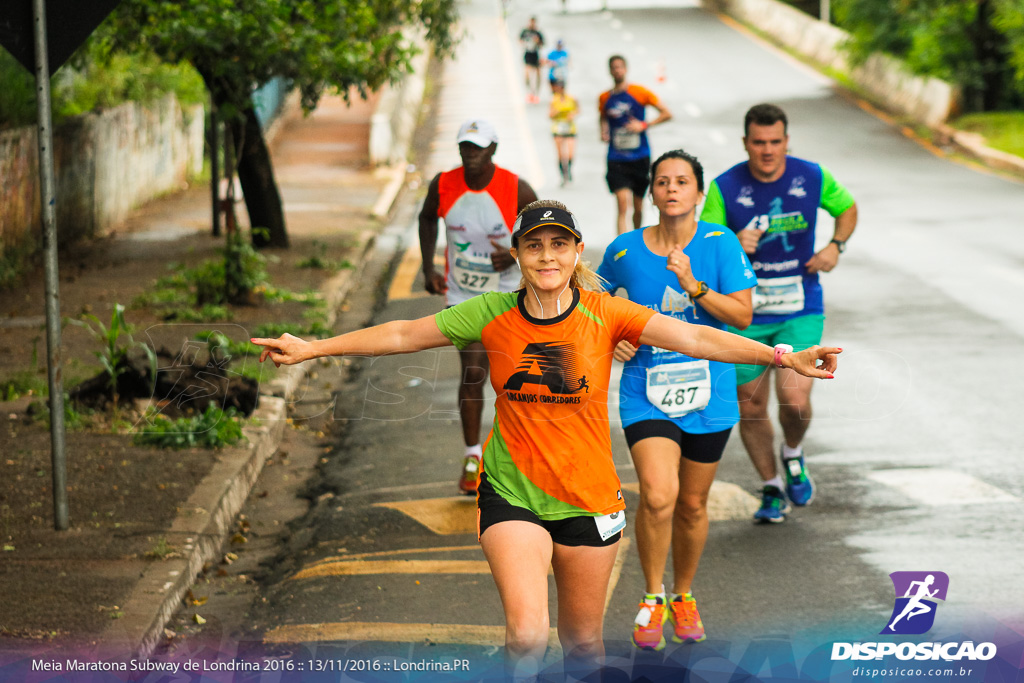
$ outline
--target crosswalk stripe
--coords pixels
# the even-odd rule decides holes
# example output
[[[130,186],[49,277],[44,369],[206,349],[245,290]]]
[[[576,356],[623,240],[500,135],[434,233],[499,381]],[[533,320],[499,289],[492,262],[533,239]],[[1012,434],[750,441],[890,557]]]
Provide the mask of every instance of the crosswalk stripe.
[[[1019,503],[1020,499],[1002,490],[977,479],[966,473],[950,470],[934,468],[922,468],[920,469],[902,469],[880,470],[872,472],[868,475],[869,479],[894,488],[913,500],[930,506],[1006,503]]]
[[[759,507],[759,500],[737,485],[728,482],[714,481],[708,496],[708,515],[710,521],[724,521],[749,520]],[[639,493],[639,482],[622,484],[623,489],[635,493]]]

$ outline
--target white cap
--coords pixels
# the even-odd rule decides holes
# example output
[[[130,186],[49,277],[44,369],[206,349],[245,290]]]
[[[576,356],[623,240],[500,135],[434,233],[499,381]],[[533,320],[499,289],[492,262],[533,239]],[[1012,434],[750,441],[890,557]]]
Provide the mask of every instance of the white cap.
[[[487,147],[494,143],[498,143],[498,136],[494,126],[485,120],[479,119],[471,119],[462,124],[459,130],[456,143],[469,142],[480,147]]]

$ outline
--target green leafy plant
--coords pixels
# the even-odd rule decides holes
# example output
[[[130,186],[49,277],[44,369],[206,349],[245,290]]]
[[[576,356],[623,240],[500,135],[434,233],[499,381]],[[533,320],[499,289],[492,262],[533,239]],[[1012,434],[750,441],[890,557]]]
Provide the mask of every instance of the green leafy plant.
[[[150,418],[150,423],[141,429],[134,439],[137,445],[150,445],[162,448],[178,449],[195,447],[216,448],[234,445],[244,438],[237,411],[232,407],[225,411],[210,403],[202,414],[172,420],[163,415],[151,413],[146,416]]]
[[[116,411],[118,398],[117,385],[119,376],[127,370],[127,361],[129,353],[136,347],[144,350],[149,360],[151,372],[151,386],[155,383],[157,371],[157,359],[154,350],[144,343],[135,341],[131,335],[135,328],[126,323],[124,316],[125,307],[118,303],[114,307],[109,325],[104,325],[95,315],[89,314],[83,316],[85,320],[66,319],[68,323],[81,327],[102,343],[101,349],[94,352],[108,376],[108,384]],[[124,343],[121,338],[127,338]]]

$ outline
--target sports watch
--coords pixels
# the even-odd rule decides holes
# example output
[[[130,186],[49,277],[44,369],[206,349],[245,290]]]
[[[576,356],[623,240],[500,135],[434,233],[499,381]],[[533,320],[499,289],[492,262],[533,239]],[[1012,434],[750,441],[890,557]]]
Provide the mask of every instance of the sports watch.
[[[833,239],[829,242],[836,245],[840,254],[844,253],[846,246],[846,240],[841,240]]]
[[[691,295],[691,301],[695,301],[705,295],[711,290],[705,281],[698,281],[698,290],[695,294]]]
[[[774,363],[776,367],[783,367],[782,361],[782,357],[784,354],[793,352],[793,347],[788,344],[780,344],[775,344],[774,351]]]

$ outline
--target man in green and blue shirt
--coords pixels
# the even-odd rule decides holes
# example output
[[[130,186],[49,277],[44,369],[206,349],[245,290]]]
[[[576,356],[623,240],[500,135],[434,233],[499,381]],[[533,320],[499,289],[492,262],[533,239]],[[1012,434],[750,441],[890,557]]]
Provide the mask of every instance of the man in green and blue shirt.
[[[851,194],[823,166],[787,155],[788,123],[785,112],[773,104],[757,104],[746,113],[744,144],[749,158],[721,175],[710,185],[701,221],[725,225],[735,232],[751,261],[758,283],[753,296],[754,315],[752,324],[745,331],[729,330],[769,345],[788,344],[799,350],[820,343],[824,320],[823,296],[818,273],[833,270],[857,224],[857,207]],[[761,522],[783,522],[789,509],[774,457],[774,430],[767,412],[771,381],[765,367],[736,365],[740,414],[740,434],[751,460],[763,480],[762,505],[754,517]],[[780,406],[779,417],[783,432],[782,460],[786,494],[795,505],[810,504],[815,489],[807,471],[801,443],[811,421],[811,382],[786,369],[776,369],[776,392]],[[819,206],[835,218],[833,238],[824,248],[815,252],[815,229]]]

